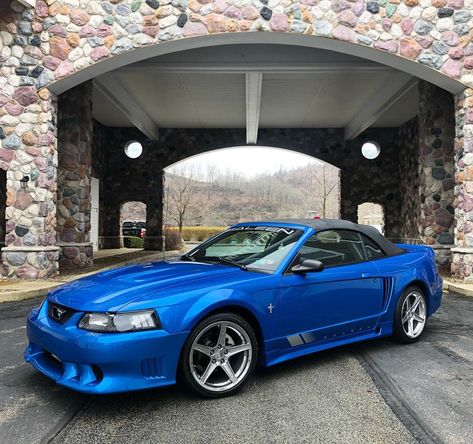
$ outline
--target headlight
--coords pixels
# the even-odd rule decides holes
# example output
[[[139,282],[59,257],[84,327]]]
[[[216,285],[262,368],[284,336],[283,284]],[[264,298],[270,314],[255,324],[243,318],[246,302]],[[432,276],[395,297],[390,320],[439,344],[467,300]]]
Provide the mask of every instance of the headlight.
[[[79,328],[96,332],[123,332],[138,331],[156,329],[160,326],[157,316],[153,310],[148,310],[146,311],[142,311],[123,313],[85,313],[78,324]]]

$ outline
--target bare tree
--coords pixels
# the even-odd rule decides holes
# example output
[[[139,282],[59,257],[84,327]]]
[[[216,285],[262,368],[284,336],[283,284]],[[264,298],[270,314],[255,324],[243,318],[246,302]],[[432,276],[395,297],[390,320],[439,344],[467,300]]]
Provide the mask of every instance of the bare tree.
[[[206,164],[206,182],[210,185],[207,189],[207,197],[209,201],[214,190],[218,180],[218,175],[219,173],[217,168],[216,165],[212,164],[208,164],[207,166]]]
[[[321,217],[323,218],[327,217],[327,205],[329,197],[336,188],[338,183],[338,173],[335,181],[332,174],[327,174],[326,169],[327,165],[323,164],[321,168],[317,164],[315,167],[308,169],[312,179],[319,185],[318,194],[320,198],[321,206]],[[322,174],[320,174],[320,170]]]
[[[196,171],[193,169],[183,169],[175,168],[171,172],[176,175],[169,183],[169,187],[167,188],[169,201],[170,204],[168,208],[169,215],[176,223],[180,233],[181,233],[194,197],[196,186]]]

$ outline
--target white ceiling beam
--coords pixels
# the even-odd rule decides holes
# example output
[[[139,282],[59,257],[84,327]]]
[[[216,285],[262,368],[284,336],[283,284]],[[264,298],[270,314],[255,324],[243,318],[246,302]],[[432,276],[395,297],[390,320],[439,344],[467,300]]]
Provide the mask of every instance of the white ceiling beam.
[[[275,73],[297,73],[301,72],[312,73],[337,73],[349,71],[350,72],[395,72],[395,70],[389,67],[368,62],[349,62],[345,63],[329,62],[322,63],[318,62],[254,62],[250,63],[246,62],[174,62],[170,63],[162,62],[143,62],[129,65],[119,69],[120,72],[128,73],[137,72],[159,72],[182,73],[192,72],[209,73],[241,73],[252,72]]]
[[[18,0],[18,2],[26,7],[28,7],[35,8],[36,4],[36,0]]]
[[[151,140],[157,140],[159,132],[158,127],[154,120],[147,114],[133,96],[113,73],[94,80],[95,87],[113,103],[129,120],[133,124],[144,134]]]
[[[247,144],[256,144],[257,142],[259,123],[261,103],[262,82],[263,78],[263,73],[259,72],[248,72],[245,74],[246,86],[246,132]]]
[[[396,102],[411,90],[417,83],[417,79],[407,74],[401,73],[397,73],[390,76],[379,90],[377,90],[357,113],[351,121],[345,126],[344,133],[345,140],[353,140],[374,123],[386,111]]]

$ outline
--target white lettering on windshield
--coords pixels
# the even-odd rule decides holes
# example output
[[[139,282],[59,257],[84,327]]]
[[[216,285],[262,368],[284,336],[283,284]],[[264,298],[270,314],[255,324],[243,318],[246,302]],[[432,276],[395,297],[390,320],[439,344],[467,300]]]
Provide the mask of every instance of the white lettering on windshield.
[[[280,233],[280,232],[284,233],[288,235],[292,234],[297,230],[288,228],[280,227],[258,226],[257,227],[253,226],[239,226],[241,227],[236,227],[231,230],[247,230],[262,231],[275,232]]]

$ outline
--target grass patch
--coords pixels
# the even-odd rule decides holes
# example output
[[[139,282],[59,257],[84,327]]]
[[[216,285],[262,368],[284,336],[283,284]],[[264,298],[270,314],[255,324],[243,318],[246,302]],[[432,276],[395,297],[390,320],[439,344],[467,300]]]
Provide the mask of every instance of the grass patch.
[[[144,241],[142,238],[135,236],[125,236],[123,239],[123,243],[124,247],[129,248],[143,248],[144,246]]]

